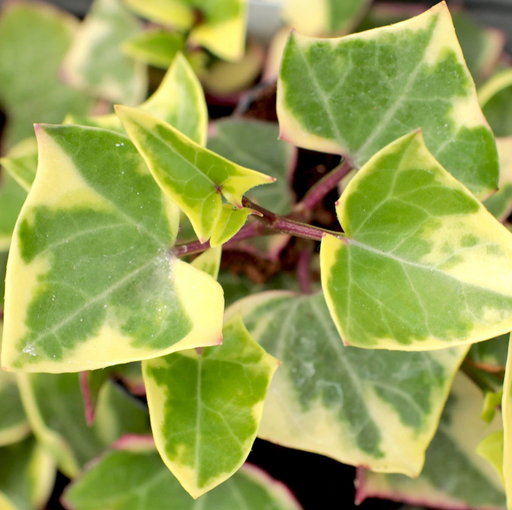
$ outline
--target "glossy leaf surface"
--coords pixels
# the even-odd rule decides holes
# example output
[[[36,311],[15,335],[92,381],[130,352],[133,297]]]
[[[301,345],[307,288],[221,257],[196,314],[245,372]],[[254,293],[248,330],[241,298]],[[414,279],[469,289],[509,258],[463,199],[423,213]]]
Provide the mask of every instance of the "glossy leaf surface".
[[[278,113],[282,138],[298,146],[326,152],[347,154],[358,167],[367,162],[375,153],[394,140],[414,129],[422,128],[428,148],[444,167],[476,194],[484,195],[496,188],[498,177],[497,154],[493,136],[478,105],[474,85],[464,62],[447,7],[444,1],[422,15],[402,23],[338,39],[312,39],[292,32],[284,53],[278,85]]]
[[[78,24],[76,19],[62,11],[57,10],[48,4],[19,1],[3,5],[0,18],[0,81],[3,85],[0,89],[0,100],[7,116],[7,122],[3,135],[2,145],[5,149],[33,134],[33,122],[48,122],[59,123],[69,111],[82,116],[87,114],[92,101],[83,94],[63,84],[58,77],[59,67],[63,58],[70,46]]]
[[[235,207],[242,208],[242,197],[245,192],[255,186],[273,182],[273,178],[235,164],[200,146],[185,136],[170,125],[141,110],[118,106],[116,110],[130,137],[145,160],[154,178],[160,186],[188,216],[200,241],[204,242],[210,238],[221,215],[223,197]]]
[[[0,509],[5,510],[32,510],[44,507],[52,491],[56,473],[54,464],[51,458],[40,445],[35,442],[33,438],[28,438],[22,442],[6,447],[0,448]]]
[[[123,54],[120,48],[121,43],[139,33],[140,29],[138,21],[125,8],[121,0],[95,0],[82,24],[64,61],[62,71],[64,79],[73,86],[93,96],[130,105],[137,105],[143,100],[146,94],[147,82],[146,70],[143,64]]]
[[[401,138],[381,151],[368,162],[349,183],[337,206],[337,214],[346,237],[324,236],[321,250],[322,284],[331,313],[345,342],[358,347],[409,350],[428,350],[483,340],[512,331],[512,235],[492,217],[475,197],[440,166],[425,147],[421,134],[416,132]]]
[[[107,507],[112,510],[168,510],[172,500],[172,510],[224,510],[228,509],[261,510],[301,510],[300,506],[283,485],[277,482],[258,469],[248,466],[244,467],[229,480],[196,501],[189,496],[165,466],[156,452],[138,453],[119,450],[107,453],[68,488],[64,496],[64,503],[67,508],[75,510],[103,510]]]
[[[102,390],[99,400],[96,419],[92,427],[86,424],[85,415],[78,374],[19,374],[18,378],[22,398],[28,418],[38,442],[51,454],[61,471],[69,477],[75,477],[85,464],[124,434],[144,434],[149,432],[149,423],[147,410],[144,405],[130,396],[121,388],[109,382]]]
[[[357,22],[364,13],[371,0],[285,0],[283,8],[283,17],[290,26],[302,34],[310,36],[324,36],[350,30]]]
[[[167,69],[172,63],[177,53],[183,49],[184,45],[184,39],[182,35],[162,29],[153,29],[131,38],[125,41],[122,45],[122,49],[125,54],[133,58],[156,67]]]
[[[505,505],[504,491],[498,475],[490,464],[475,453],[475,449],[488,434],[501,428],[499,416],[490,425],[480,419],[479,415],[483,400],[481,391],[463,374],[458,374],[440,422],[439,428],[427,451],[424,469],[418,479],[413,479],[397,474],[379,474],[360,470],[356,498],[359,503],[367,498],[376,497],[436,508],[502,509]]]
[[[177,229],[178,211],[160,190],[134,147],[125,136],[104,130],[71,126],[41,126],[38,131],[39,151],[38,174],[18,223],[7,272],[5,323],[2,359],[4,367],[25,371],[63,372],[88,370],[165,354],[181,349],[217,344],[220,337],[223,306],[222,289],[212,278],[169,255]]]
[[[459,348],[422,353],[408,353],[358,349],[344,346],[331,320],[322,293],[307,297],[283,291],[258,294],[238,302],[228,309],[227,316],[240,311],[250,333],[271,354],[282,360],[283,364],[277,372],[269,390],[258,436],[283,445],[327,455],[347,464],[368,466],[378,471],[407,473],[412,476],[419,474],[423,464],[424,453],[436,429],[440,414],[456,371],[467,349]]]
[[[188,62],[182,55],[177,55],[172,65],[164,77],[157,90],[151,97],[139,106],[140,109],[152,114],[170,124],[200,145],[205,145],[206,139],[208,117],[206,104],[203,91],[199,82]],[[116,114],[110,114],[85,118],[69,115],[66,119],[66,123],[103,128],[123,133],[125,132],[121,122]]]
[[[255,440],[267,390],[279,362],[264,351],[250,336],[239,317],[235,317],[223,326],[223,345],[204,349],[201,355],[194,350],[142,362],[154,438],[159,452],[166,464],[190,495],[196,498],[228,479],[245,461]]]

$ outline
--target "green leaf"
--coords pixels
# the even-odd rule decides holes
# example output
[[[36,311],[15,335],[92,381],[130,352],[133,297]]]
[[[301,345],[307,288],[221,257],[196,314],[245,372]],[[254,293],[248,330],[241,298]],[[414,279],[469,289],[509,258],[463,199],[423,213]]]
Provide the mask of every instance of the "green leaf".
[[[337,214],[346,234],[341,236],[326,235],[322,241],[321,254],[322,284],[330,311],[344,341],[351,345],[368,348],[410,350],[427,350],[480,341],[512,330],[512,248],[512,235],[490,215],[477,199],[438,164],[427,149],[419,132],[414,132],[399,139],[375,155],[349,183],[337,206]]]
[[[192,261],[191,265],[197,269],[206,273],[216,280],[218,276],[220,267],[222,253],[222,249],[219,247],[215,247],[207,250],[197,257]]]
[[[141,110],[118,106],[116,111],[131,139],[145,160],[153,176],[159,185],[183,211],[189,218],[200,241],[204,242],[211,237],[222,212],[222,196],[236,208],[242,208],[242,195],[251,188],[258,185],[273,182],[275,179],[255,171],[237,165],[200,146],[179,132],[172,126]]]
[[[275,123],[253,120],[228,118],[214,122],[210,128],[207,147],[212,151],[237,164],[261,172],[277,179],[273,186],[257,187],[247,192],[247,196],[253,201],[265,208],[270,209],[277,214],[284,215],[290,213],[294,202],[294,198],[290,189],[297,152],[296,148],[278,139],[279,129]]]
[[[228,62],[221,60],[217,60],[199,73],[204,88],[212,95],[222,98],[227,98],[228,103],[231,102],[237,103],[238,95],[254,86],[265,62],[265,52],[262,46],[256,41],[248,41],[246,52],[239,59],[234,62]]]
[[[28,192],[35,178],[37,167],[37,142],[35,137],[30,137],[14,145],[8,152],[5,157],[0,158],[0,163],[23,188]]]
[[[4,251],[8,249],[10,245],[14,227],[19,214],[27,195],[26,191],[4,170],[0,175],[0,251]]]
[[[504,370],[506,365],[507,355],[509,340],[509,333],[507,333],[486,341],[477,343],[472,345],[468,354],[469,360],[477,367],[490,372],[498,372]]]
[[[121,48],[124,53],[130,57],[159,68],[166,69],[171,65],[177,53],[183,50],[185,41],[182,35],[174,32],[170,32],[160,28],[146,31],[131,38],[123,42]]]
[[[127,0],[127,5],[136,13],[153,21],[174,27],[180,30],[186,30],[191,29],[188,36],[188,41],[193,44],[203,46],[219,57],[228,60],[236,60],[242,57],[245,43],[246,23],[246,0],[218,0],[212,2],[201,0],[160,0],[148,2],[144,0]],[[202,18],[200,23],[194,24],[197,10]]]
[[[94,423],[97,405],[99,401],[99,397],[101,390],[110,378],[114,371],[114,367],[108,367],[106,368],[97,370],[80,372],[79,376],[80,386],[84,404],[84,408],[86,423],[90,426]]]
[[[18,222],[11,249],[7,278],[4,339],[2,357],[3,366],[10,370],[60,372],[89,370],[166,354],[177,350],[216,344],[220,338],[223,306],[222,289],[212,278],[170,255],[177,229],[178,211],[159,189],[138,153],[127,137],[110,131],[72,126],[40,126],[38,130],[39,152],[38,174]]]
[[[446,4],[442,2],[422,15],[402,23],[338,39],[312,39],[292,32],[284,53],[278,85],[278,115],[281,128],[281,138],[301,147],[327,152],[345,154],[359,167],[386,145],[414,129],[422,128],[428,148],[444,167],[476,194],[485,195],[496,188],[498,177],[497,153],[493,135],[479,108],[473,82],[465,65]]]
[[[72,46],[67,54],[62,66],[62,75],[66,82],[79,89],[93,96],[116,102],[132,105],[137,105],[145,98],[147,87],[147,74],[145,66],[141,63],[123,54],[120,48],[122,42],[140,33],[141,28],[138,20],[125,9],[121,0],[95,0],[76,35]]]
[[[151,97],[139,106],[140,109],[158,117],[162,120],[170,124],[200,145],[206,145],[206,140],[208,117],[207,108],[202,88],[192,69],[183,55],[178,54],[157,90]],[[94,116],[86,118],[68,115],[65,123],[104,128],[125,134],[124,127],[116,114]]]
[[[184,490],[162,462],[156,452],[133,452],[119,450],[109,452],[91,466],[75,481],[66,490],[63,498],[65,506],[77,510],[103,510],[107,507],[111,510],[169,510],[172,501],[172,510],[292,510],[301,510],[300,506],[286,488],[280,483],[270,478],[267,474],[252,466],[245,466],[224,484],[195,501]]]
[[[499,187],[498,191],[483,202],[488,211],[500,221],[504,222],[512,212],[512,137],[500,138],[496,139],[500,164],[500,172]]]
[[[238,209],[229,204],[223,204],[222,206],[221,213],[214,228],[210,241],[210,246],[215,247],[221,246],[234,236],[245,224],[248,216],[253,214],[261,216],[261,213],[248,208]]]
[[[504,436],[503,429],[490,434],[479,444],[475,450],[476,453],[488,461],[493,466],[501,481],[504,485],[503,472],[504,444]]]
[[[33,122],[47,122],[60,123],[68,111],[85,116],[91,105],[91,99],[63,84],[58,77],[59,69],[62,59],[69,48],[78,25],[77,19],[44,3],[13,2],[3,6],[0,22],[0,81],[3,85],[0,89],[0,101],[7,117],[7,124],[3,134],[3,147],[7,148],[33,134]]]
[[[30,428],[24,411],[19,392],[15,375],[4,371],[0,367],[0,447],[20,441],[30,433]],[[3,323],[0,320],[0,346],[1,344]]]
[[[512,110],[510,106],[512,98],[512,69],[506,69],[493,76],[479,91],[478,98],[484,114],[492,129],[495,135],[499,137],[506,137],[512,135]]]
[[[0,448],[0,509],[5,510],[31,510],[44,507],[53,489],[56,472],[54,462],[39,444],[38,446],[32,437],[21,442],[7,447]],[[1,506],[6,500],[13,506]]]
[[[245,328],[240,317],[235,317],[224,325],[222,346],[205,348],[201,354],[191,350],[143,362],[143,373],[146,386],[153,433],[158,450],[165,463],[189,494],[195,499],[225,481],[236,472],[245,461],[255,440],[268,387],[279,362],[267,353],[254,341]]]
[[[276,178],[276,182],[271,186],[257,187],[247,192],[247,196],[254,202],[280,215],[285,215],[291,212],[294,200],[290,185],[297,156],[297,149],[289,144],[278,140],[278,127],[274,123],[240,119],[226,119],[213,123],[209,133],[208,148],[214,152],[239,165],[253,169]],[[287,234],[276,236],[266,236],[238,243],[237,250],[243,250],[259,256],[268,257],[272,260],[276,259],[290,238]]]
[[[367,466],[378,471],[405,473],[415,477],[422,469],[425,451],[435,431],[455,373],[467,349],[462,348],[416,353],[408,353],[358,349],[344,346],[331,320],[322,293],[306,297],[283,291],[258,294],[236,303],[228,309],[226,316],[240,312],[249,331],[265,350],[282,360],[283,365],[274,377],[266,401],[258,436],[283,445],[326,455],[344,463]]]
[[[499,477],[491,465],[481,458],[474,450],[489,433],[500,430],[501,426],[498,415],[490,426],[478,417],[483,401],[482,393],[464,374],[458,374],[440,422],[439,428],[427,451],[424,469],[416,480],[397,474],[380,474],[359,470],[356,502],[360,503],[367,498],[376,497],[434,508],[468,508],[475,509],[504,508],[505,498]]]
[[[103,387],[100,395],[95,422],[91,427],[86,422],[78,374],[19,374],[18,379],[22,398],[28,418],[38,442],[52,455],[61,471],[69,477],[74,477],[85,464],[111,444],[125,434],[144,434],[149,432],[148,413],[144,405],[130,396],[121,388],[110,382]]]
[[[496,413],[496,410],[500,408],[502,399],[503,392],[501,390],[496,392],[490,391],[485,391],[485,397],[482,411],[480,416],[483,420],[488,422],[492,422]]]
[[[283,8],[283,16],[286,22],[295,29],[302,34],[310,36],[325,36],[330,34],[343,33],[349,32],[357,23],[364,13],[370,3],[370,0],[322,0],[318,1],[304,0],[285,0]]]

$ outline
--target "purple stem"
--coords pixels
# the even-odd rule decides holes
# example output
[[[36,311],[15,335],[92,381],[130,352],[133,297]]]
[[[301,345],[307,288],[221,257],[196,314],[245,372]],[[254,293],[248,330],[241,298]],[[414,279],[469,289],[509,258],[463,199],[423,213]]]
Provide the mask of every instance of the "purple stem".
[[[295,211],[312,211],[325,197],[329,192],[336,188],[338,184],[354,167],[351,161],[346,157],[343,162],[318,181],[315,185],[311,187],[299,204],[296,204]]]
[[[298,237],[320,241],[327,232],[338,237],[341,233],[331,231],[296,221],[286,217],[282,217],[252,202],[244,196],[242,200],[243,206],[259,212],[261,216],[253,216],[257,220],[246,224],[237,234],[224,245],[225,249],[230,249],[239,241],[260,236],[283,233],[292,235]],[[204,251],[210,247],[209,241],[202,243],[198,240],[193,242],[177,245],[171,250],[174,256],[179,257]]]

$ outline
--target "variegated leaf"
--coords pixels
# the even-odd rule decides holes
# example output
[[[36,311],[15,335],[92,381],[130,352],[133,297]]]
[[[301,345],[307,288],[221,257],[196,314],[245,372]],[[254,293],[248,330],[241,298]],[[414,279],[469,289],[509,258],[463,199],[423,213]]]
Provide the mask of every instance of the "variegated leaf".
[[[226,316],[240,312],[251,334],[268,352],[282,360],[283,364],[276,374],[268,392],[258,436],[279,444],[326,455],[348,464],[368,466],[376,471],[405,473],[414,476],[420,472],[423,465],[425,451],[434,433],[454,375],[468,348],[459,348],[422,353],[408,353],[358,349],[344,346],[331,320],[322,293],[307,297],[282,291],[258,294],[238,302],[228,309]]]
[[[182,349],[217,344],[220,337],[223,305],[222,289],[212,278],[170,255],[177,228],[178,211],[159,189],[136,150],[127,137],[110,131],[72,126],[39,126],[39,164],[37,176],[17,225],[10,254],[7,275],[5,322],[2,362],[5,368],[26,371],[65,372],[86,370],[158,356]]]
[[[170,196],[189,218],[200,241],[204,242],[210,238],[221,215],[223,197],[236,208],[242,208],[242,197],[245,192],[255,186],[272,182],[276,179],[237,165],[200,146],[168,124],[142,110],[118,106],[116,111],[131,139],[145,160],[153,176],[164,192]]]
[[[142,362],[154,438],[159,452],[166,464],[190,495],[196,498],[228,479],[245,461],[255,440],[268,386],[279,363],[276,359],[269,355],[254,341],[245,328],[240,317],[235,317],[224,325],[222,346],[204,349],[201,355],[193,350]]]
[[[202,84],[207,92],[214,97],[219,98],[221,103],[224,102],[236,104],[240,98],[240,94],[253,86],[261,72],[265,59],[265,52],[261,44],[256,41],[248,41],[247,48],[242,56],[236,62],[228,62],[221,60],[217,60],[207,67],[199,72]]]
[[[199,82],[188,62],[182,55],[178,54],[162,81],[156,92],[147,100],[138,107],[170,124],[200,145],[206,145],[208,117],[207,108],[203,91]],[[104,128],[122,133],[125,133],[122,123],[114,113],[106,115],[87,117],[67,116],[65,123]]]
[[[170,510],[170,501],[174,510],[301,510],[301,507],[284,485],[270,478],[267,474],[252,466],[247,465],[222,485],[196,500],[189,496],[165,466],[155,452],[136,452],[115,450],[108,453],[91,466],[75,481],[67,488],[62,501],[66,508],[76,510],[104,510],[108,506],[109,510]]]
[[[360,469],[358,475],[356,502],[361,503],[364,499],[376,497],[434,508],[504,509],[505,504],[504,492],[498,475],[490,464],[474,451],[480,443],[489,433],[497,431],[501,428],[499,415],[490,425],[479,417],[483,401],[482,393],[467,377],[459,372],[442,416],[439,428],[426,453],[425,465],[420,476],[416,479],[397,474],[380,474]]]
[[[121,43],[139,33],[141,29],[137,20],[125,9],[122,0],[95,0],[76,35],[72,46],[63,63],[61,73],[67,83],[93,96],[115,102],[119,102],[130,105],[137,105],[145,98],[147,86],[147,74],[145,66],[141,63],[123,54],[120,48]]]
[[[298,146],[328,152],[346,154],[359,167],[386,145],[414,129],[422,128],[428,148],[444,167],[476,194],[485,195],[496,188],[498,177],[497,153],[493,135],[479,107],[473,82],[465,64],[446,4],[442,2],[422,15],[402,23],[337,39],[314,39],[292,33],[284,53],[278,85],[278,113],[282,138]]]
[[[33,431],[39,443],[52,455],[60,470],[69,477],[75,477],[84,465],[108,446],[125,434],[147,434],[149,430],[148,412],[145,406],[126,393],[122,388],[111,383],[106,384],[100,394],[95,423],[90,427],[86,422],[78,374],[17,374],[24,407]]]
[[[345,233],[339,236],[325,235],[321,249],[322,285],[331,314],[345,342],[351,345],[369,348],[409,350],[428,350],[485,340],[512,330],[512,236],[481,204],[471,193],[440,166],[427,149],[419,132],[402,137],[376,154],[349,183],[337,206],[337,214]]]
[[[27,195],[26,191],[17,183],[11,175],[7,173],[4,168],[0,175],[0,251],[4,251],[8,249],[11,243],[12,236],[16,221]]]
[[[125,41],[122,45],[122,51],[130,57],[160,68],[167,69],[172,63],[177,53],[183,50],[185,41],[181,34],[159,28],[149,30],[135,36]]]
[[[354,27],[363,15],[370,3],[370,0],[285,0],[283,8],[283,16],[286,22],[294,29],[305,35],[312,36],[326,36],[330,34],[346,33]]]
[[[242,119],[223,119],[212,124],[209,131],[208,149],[238,164],[258,171],[276,178],[276,182],[271,186],[257,187],[247,192],[247,196],[254,202],[278,214],[283,215],[290,213],[294,202],[294,197],[291,190],[291,183],[297,156],[297,148],[278,140],[278,126],[273,123]],[[266,256],[272,259],[276,258],[289,239],[288,234],[273,236],[266,236],[237,244],[237,248],[254,253],[259,256]]]
[[[499,220],[504,222],[508,216],[512,213],[512,137],[496,139],[500,164],[500,170],[499,189],[492,195],[483,202],[488,211]]]
[[[495,135],[499,137],[507,137],[512,135],[512,110],[510,105],[512,100],[512,69],[506,69],[493,76],[479,91],[478,97],[484,114],[488,121]]]
[[[182,30],[190,30],[188,37],[193,44],[203,46],[219,57],[228,60],[237,60],[243,55],[246,29],[246,0],[219,0],[212,2],[201,0],[160,0],[148,2],[144,0],[127,0],[127,5],[136,13],[153,21]],[[202,19],[201,23],[195,24],[196,12],[201,14]]]
[[[87,115],[92,102],[87,96],[63,84],[58,77],[59,69],[62,59],[72,43],[72,39],[78,27],[78,22],[74,17],[47,4],[22,1],[3,3],[0,18],[0,101],[7,117],[7,123],[3,133],[2,144],[5,149],[33,134],[33,122],[60,123],[68,111],[80,115]]]
[[[192,261],[191,265],[197,269],[206,273],[210,275],[212,278],[217,279],[219,272],[221,260],[222,253],[222,249],[219,247],[215,247],[207,250],[200,255]]]
[[[35,137],[30,137],[15,145],[10,149],[4,157],[0,158],[0,165],[11,174],[12,177],[28,192],[34,180],[37,167],[37,142]]]

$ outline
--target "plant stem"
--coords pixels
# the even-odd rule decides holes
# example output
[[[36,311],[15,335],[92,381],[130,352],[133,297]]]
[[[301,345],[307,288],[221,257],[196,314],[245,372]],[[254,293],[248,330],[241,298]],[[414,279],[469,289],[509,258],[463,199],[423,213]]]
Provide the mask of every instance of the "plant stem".
[[[354,167],[350,160],[348,158],[344,158],[343,162],[323,177],[311,187],[301,201],[294,208],[295,212],[311,211],[322,201],[329,192],[336,188],[338,184]]]
[[[238,242],[246,239],[268,235],[283,233],[302,238],[320,241],[326,233],[340,237],[341,233],[328,230],[296,221],[289,218],[280,216],[252,202],[245,195],[242,200],[243,206],[259,212],[262,216],[253,216],[258,221],[253,221],[244,225],[236,235],[224,245],[228,249]],[[171,250],[174,256],[179,257],[204,251],[210,247],[209,242],[203,243],[196,241],[177,245]]]

